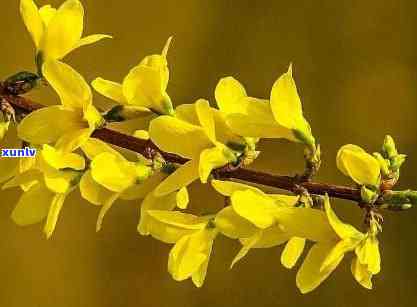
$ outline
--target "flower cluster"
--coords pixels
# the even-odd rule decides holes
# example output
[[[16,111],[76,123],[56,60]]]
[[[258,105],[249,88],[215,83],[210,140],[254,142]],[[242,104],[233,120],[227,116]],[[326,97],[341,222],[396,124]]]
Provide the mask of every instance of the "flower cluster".
[[[284,268],[293,269],[302,256],[308,240],[313,244],[298,269],[296,283],[302,294],[311,291],[321,284],[336,268],[348,252],[353,254],[351,269],[354,279],[365,288],[372,288],[372,277],[380,271],[380,256],[377,236],[381,229],[382,218],[376,207],[383,187],[395,184],[405,156],[398,153],[392,138],[386,137],[382,152],[371,155],[358,146],[349,144],[342,147],[337,155],[337,166],[342,173],[351,178],[361,193],[361,206],[365,212],[364,232],[340,220],[332,209],[328,195],[312,195],[305,189],[293,189],[294,195],[265,193],[257,187],[219,178],[218,169],[245,167],[252,163],[260,153],[258,144],[262,138],[284,139],[301,144],[305,149],[306,173],[294,179],[302,187],[302,182],[308,182],[320,166],[320,148],[303,113],[301,102],[293,76],[292,64],[273,84],[269,96],[266,100],[249,96],[241,83],[231,76],[220,79],[214,92],[217,108],[204,99],[175,107],[168,92],[169,68],[167,57],[172,38],[168,39],[160,53],[147,56],[128,72],[121,84],[98,77],[90,85],[99,93],[112,101],[113,107],[101,113],[93,104],[93,93],[89,84],[80,74],[62,60],[72,50],[112,36],[106,35],[93,35],[82,38],[84,10],[79,0],[67,0],[57,9],[47,5],[39,9],[32,0],[20,0],[21,16],[36,46],[37,77],[47,82],[59,96],[58,103],[27,114],[17,125],[4,112],[0,112],[0,136],[2,147],[11,148],[20,146],[22,141],[38,150],[36,157],[13,159],[0,158],[0,182],[5,182],[2,189],[19,188],[22,194],[10,217],[20,226],[44,222],[44,232],[48,238],[53,234],[66,197],[78,189],[85,200],[100,207],[95,230],[100,231],[106,213],[119,199],[135,201],[141,212],[137,230],[142,235],[148,235],[173,246],[168,256],[168,272],[178,281],[190,278],[197,287],[203,286],[215,238],[220,235],[239,241],[242,247],[232,262],[232,267],[253,249],[284,245],[280,260]],[[127,133],[135,137],[150,141],[162,151],[180,156],[188,161],[183,164],[171,163],[156,152],[130,155],[94,137],[93,132],[112,122],[135,120]],[[214,213],[202,216],[186,213],[193,203],[188,194],[188,185],[197,180],[212,187],[227,199],[227,206]]]

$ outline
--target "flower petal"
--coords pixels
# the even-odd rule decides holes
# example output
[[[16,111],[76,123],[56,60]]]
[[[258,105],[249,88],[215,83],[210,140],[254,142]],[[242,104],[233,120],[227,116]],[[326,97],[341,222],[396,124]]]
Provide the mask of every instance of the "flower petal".
[[[238,81],[232,77],[227,77],[220,79],[216,87],[215,92],[215,97],[219,110],[225,114],[240,113],[241,107],[242,106],[237,103],[240,98],[247,96],[244,86]]]
[[[375,186],[378,184],[380,176],[380,166],[376,158],[369,154],[364,151],[360,151],[355,145],[344,145],[339,151],[337,155],[337,162],[339,169],[346,175],[350,177],[357,183],[361,185],[370,185]]]
[[[75,130],[82,129],[85,125],[82,121],[79,114],[70,110],[66,109],[61,106],[51,106],[33,112],[26,116],[21,122],[18,127],[18,134],[20,138],[31,144],[43,144],[52,143],[58,140],[58,138],[67,133]]]
[[[274,201],[269,198],[265,195],[249,190],[245,191],[237,191],[231,196],[231,200],[233,208],[237,214],[251,222],[259,228],[264,229],[269,227],[273,225],[277,221],[276,216],[277,212],[279,212],[278,208]]]
[[[283,266],[289,269],[291,269],[295,265],[302,253],[305,245],[306,239],[298,237],[292,237],[287,243],[281,255],[281,262]]]
[[[216,144],[216,138],[215,123],[213,113],[208,101],[203,99],[200,99],[195,103],[196,111],[200,124],[203,128],[206,133],[208,138],[214,143],[212,144]]]
[[[212,143],[202,128],[170,116],[159,116],[159,117],[151,121],[149,128],[149,134],[151,139],[161,150],[177,154],[184,157],[189,158],[198,157],[203,150],[207,148],[212,147]]]
[[[211,180],[211,183],[214,189],[219,193],[224,196],[231,196],[234,192],[239,191],[251,190],[255,191],[259,193],[263,193],[261,190],[255,187],[241,183],[231,181]]]
[[[55,229],[59,216],[61,210],[64,202],[67,195],[65,194],[55,194],[51,202],[47,218],[46,223],[43,230],[47,238],[49,239],[52,235]]]
[[[115,201],[119,198],[120,194],[121,193],[113,193],[103,204],[103,205],[100,210],[98,218],[96,224],[96,232],[99,232],[101,229],[104,217],[113,205]]]
[[[331,207],[330,202],[328,196],[325,196],[325,209],[328,220],[331,226],[338,236],[343,239],[352,238],[356,238],[359,240],[363,238],[365,234],[363,234],[354,227],[352,225],[344,223],[339,219]]]
[[[114,38],[110,35],[102,34],[94,34],[82,38],[76,43],[72,50],[74,50],[80,47],[88,45],[93,44],[103,39],[108,38]]]
[[[160,222],[174,227],[192,230],[197,230],[204,229],[208,222],[207,218],[200,217],[190,214],[188,214],[176,211],[158,210],[148,210],[147,213],[153,218]]]
[[[45,37],[41,44],[41,48],[47,58],[61,59],[67,55],[74,47],[81,38],[83,30],[83,26],[84,10],[82,4],[77,0],[67,0],[60,6],[55,15],[50,21],[45,33]]]
[[[35,224],[41,222],[48,214],[49,209],[54,196],[54,194],[50,191],[43,185],[38,183],[30,188],[27,192],[23,193],[18,202],[11,215],[11,217],[16,224],[20,226],[23,226]]]
[[[217,229],[224,235],[230,238],[235,239],[247,238],[252,236],[258,229],[250,222],[236,213],[231,206],[227,206],[229,207],[224,208],[219,212],[217,214],[214,221]]]
[[[119,157],[119,156],[104,152],[96,156],[91,163],[90,167],[92,176],[94,180],[98,183],[102,185],[109,190],[115,192],[121,192],[136,183],[137,176],[136,169],[133,163]]]
[[[207,183],[208,178],[213,170],[226,165],[231,162],[235,162],[236,158],[232,153],[228,154],[228,148],[221,146],[209,148],[202,151],[200,155],[199,164],[199,176],[202,183]]]
[[[103,205],[104,203],[113,193],[105,188],[101,185],[94,181],[93,177],[91,175],[91,170],[87,170],[89,171],[85,172],[81,179],[79,186],[82,197],[91,203],[95,205]]]
[[[121,104],[127,104],[126,98],[124,97],[123,93],[122,84],[100,78],[96,78],[96,79],[92,81],[92,87],[98,92],[102,95],[117,102]]]
[[[83,109],[92,103],[92,93],[90,87],[82,76],[78,72],[68,65],[59,61],[53,60],[48,60],[43,65],[43,74],[47,81],[55,90],[60,98],[63,105],[72,108]]]
[[[351,267],[351,271],[356,281],[364,287],[368,289],[372,289],[372,273],[368,270],[367,265],[361,264],[358,258],[356,257],[352,260]]]
[[[20,13],[27,29],[29,32],[34,42],[37,49],[39,49],[40,42],[44,33],[44,27],[41,16],[37,7],[33,0],[20,0]]]
[[[298,137],[298,140],[307,144],[311,145],[315,143],[314,137],[313,137],[309,123],[305,119],[303,115],[301,102],[297,90],[292,74],[292,68],[290,65],[288,72],[283,74],[275,83],[272,88],[270,101],[272,112],[276,121],[282,126],[292,130],[296,130],[302,137]]]
[[[296,284],[300,291],[304,294],[310,292],[316,288],[330,275],[340,262],[342,259],[337,262],[335,262],[333,266],[324,271],[320,271],[321,265],[325,258],[333,247],[333,243],[329,242],[321,242],[315,244],[310,250],[305,259],[298,272],[296,276]]]
[[[177,169],[163,181],[159,185],[154,192],[156,196],[163,196],[178,190],[189,185],[194,181],[199,178],[198,164],[199,166],[198,160],[191,160],[181,166]]]
[[[54,8],[50,5],[44,5],[39,9],[39,13],[43,22],[45,29],[49,24],[49,23],[51,20],[55,15],[57,11],[58,10]]]

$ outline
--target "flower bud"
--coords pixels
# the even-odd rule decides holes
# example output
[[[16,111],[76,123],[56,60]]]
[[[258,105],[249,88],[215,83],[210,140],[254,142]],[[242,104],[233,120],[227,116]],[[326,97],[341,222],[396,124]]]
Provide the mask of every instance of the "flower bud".
[[[384,157],[390,159],[394,157],[398,154],[395,143],[393,139],[390,135],[386,135],[384,141],[382,149],[382,154],[383,152]]]

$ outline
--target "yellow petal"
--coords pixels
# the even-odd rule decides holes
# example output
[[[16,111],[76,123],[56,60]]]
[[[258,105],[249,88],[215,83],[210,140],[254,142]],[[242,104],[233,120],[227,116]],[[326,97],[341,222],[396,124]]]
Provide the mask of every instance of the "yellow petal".
[[[151,121],[149,128],[149,134],[151,139],[161,150],[177,154],[187,158],[198,157],[201,151],[212,146],[211,142],[202,128],[170,116],[161,116]]]
[[[325,196],[325,209],[328,220],[331,226],[338,236],[343,239],[348,238],[356,239],[361,240],[364,236],[361,232],[351,225],[342,222],[337,216],[331,207],[330,202],[328,196]]]
[[[253,248],[260,239],[262,235],[262,230],[257,231],[254,235],[250,237],[245,240],[244,244],[238,253],[232,261],[230,268],[233,268],[234,265],[247,255],[251,248]]]
[[[214,144],[216,144],[216,139],[215,124],[214,120],[213,113],[210,106],[208,101],[203,99],[199,99],[195,104],[196,110],[197,115],[201,126],[202,126],[208,137],[213,143]]]
[[[142,140],[149,140],[150,138],[148,131],[144,130],[136,130],[133,135],[133,136]]]
[[[372,273],[367,269],[367,265],[361,264],[358,258],[356,257],[352,260],[351,267],[351,271],[356,281],[364,287],[368,289],[372,289]]]
[[[216,191],[224,196],[231,196],[234,192],[239,191],[252,190],[262,194],[263,192],[259,189],[255,187],[241,183],[229,181],[214,180],[210,180],[213,187]]]
[[[294,266],[301,255],[304,249],[306,239],[298,237],[292,237],[287,243],[281,255],[281,262],[283,266],[289,269],[290,269]]]
[[[375,236],[369,235],[356,249],[355,251],[357,258],[361,265],[365,265],[371,274],[375,275],[380,272],[380,267],[381,259],[379,249],[379,244],[378,240]]]
[[[96,156],[91,163],[90,167],[92,176],[95,181],[111,191],[117,192],[121,192],[134,184],[137,178],[136,169],[133,163],[119,157],[119,156],[108,153],[105,152]]]
[[[53,60],[48,60],[43,65],[43,74],[47,81],[55,90],[60,98],[63,105],[72,108],[82,109],[92,103],[92,93],[90,88],[83,77],[76,71],[68,65],[59,61]]]
[[[191,254],[190,248],[191,242],[191,234],[180,239],[175,245],[172,249],[169,255],[168,268],[169,272],[175,280],[180,281],[184,280],[190,277],[193,273],[197,271],[207,258],[205,254],[197,251]]]
[[[198,160],[191,160],[186,163],[177,169],[163,181],[160,184],[155,190],[155,196],[163,196],[180,189],[183,187],[187,186],[197,179],[199,178],[198,165]]]
[[[123,81],[123,93],[128,103],[128,104],[140,106],[152,109],[163,114],[171,114],[173,110],[172,103],[169,97],[165,91],[166,81],[164,76],[159,69],[145,65],[138,65],[132,69]]]
[[[306,238],[312,241],[319,242],[336,241],[338,237],[330,225],[324,212],[320,210],[309,208],[279,206],[276,216],[277,221],[281,224],[284,230],[293,236]]]
[[[42,157],[50,166],[58,170],[66,168],[70,168],[76,170],[83,170],[85,167],[85,161],[83,157],[77,154],[73,153],[67,153],[58,151],[53,147],[46,144],[41,151]]]
[[[51,20],[55,15],[57,11],[57,10],[50,5],[44,5],[39,9],[39,13],[43,22],[45,29],[49,24],[49,23]]]
[[[200,217],[190,214],[188,214],[176,211],[158,210],[148,210],[147,213],[153,218],[160,222],[174,227],[192,230],[197,230],[204,229],[208,222],[208,218]]]
[[[277,221],[276,216],[278,208],[274,201],[264,195],[250,190],[244,191],[237,191],[231,196],[231,200],[233,208],[237,214],[251,222],[259,228],[264,229],[269,227],[273,225]]]
[[[212,229],[204,229],[193,234],[186,236],[179,240],[170,252],[168,264],[168,270],[174,279],[178,281],[184,280],[190,277],[195,273],[199,271],[204,262],[208,261],[211,249],[216,232]],[[204,276],[200,276],[197,286],[203,284],[205,273]]]
[[[99,154],[106,152],[121,157],[119,158],[123,158],[123,156],[116,150],[106,143],[96,138],[89,138],[87,142],[84,143],[81,147],[81,148],[84,153],[88,158],[88,159],[92,160]]]
[[[41,48],[47,58],[61,59],[67,55],[74,47],[81,38],[83,30],[83,26],[84,10],[79,0],[66,0],[59,8],[54,16],[50,21],[48,26],[45,32],[45,36],[41,43]]]
[[[226,77],[221,79],[220,79],[216,87],[215,92],[215,98],[220,111],[226,114],[241,113],[241,106],[237,103],[240,98],[247,96],[245,89],[241,83],[232,77]]]
[[[161,172],[157,172],[141,183],[140,184],[136,184],[131,187],[127,189],[121,194],[120,198],[124,200],[131,200],[142,199],[144,198],[150,193],[159,185],[161,181],[165,179],[167,175]]]
[[[301,103],[293,77],[292,76],[292,68],[290,65],[288,72],[283,74],[275,83],[272,88],[270,101],[273,114],[276,121],[282,126],[292,130],[296,130],[302,137],[298,136],[299,141],[309,144],[314,144],[315,142],[314,138],[311,133],[311,129],[308,123],[303,116],[302,107]]]
[[[18,202],[11,215],[11,217],[16,224],[20,226],[24,226],[39,223],[48,215],[48,211],[52,201],[54,194],[48,190],[45,186],[40,184],[36,184],[30,188],[27,192],[23,193]]]
[[[54,193],[63,194],[69,192],[69,191],[72,186],[73,181],[79,174],[78,172],[66,171],[56,171],[52,173],[45,173],[44,176],[44,181],[49,190],[53,191]]]
[[[102,95],[117,102],[121,104],[127,104],[126,98],[124,97],[123,93],[122,84],[100,78],[96,78],[96,79],[92,81],[92,87],[98,92]]]
[[[370,185],[375,186],[378,184],[380,175],[380,166],[377,160],[373,156],[350,145],[344,145],[339,151],[337,157],[337,163],[339,168],[345,175],[349,176],[357,183],[361,185]]]
[[[238,104],[242,106],[242,112],[228,115],[226,119],[228,124],[233,132],[242,136],[251,137],[274,138],[285,138],[292,141],[296,140],[293,133],[289,128],[279,124],[274,119],[271,108],[268,101],[249,97],[245,97],[239,100]]]
[[[217,229],[224,235],[230,238],[235,239],[247,238],[253,236],[258,229],[250,222],[246,219],[240,216],[235,212],[231,206],[228,206],[217,213],[214,221]]]
[[[153,218],[148,214],[148,211],[153,210],[173,210],[176,206],[177,203],[176,198],[176,193],[171,193],[167,195],[161,197],[157,197],[154,193],[149,193],[142,202],[141,207],[141,212],[140,219],[137,230],[142,235],[148,235],[150,234],[157,239],[164,242],[169,243],[174,243],[184,234],[184,229],[180,229],[176,227],[171,227],[170,225],[161,223]],[[189,230],[186,230],[185,233],[189,233]]]
[[[89,128],[85,128],[81,129],[75,130],[65,134],[61,137],[58,140],[55,145],[55,147],[59,150],[63,152],[71,152],[77,149],[85,143],[86,143],[90,136],[93,132],[93,130]]]
[[[284,231],[283,230],[281,225],[278,224],[271,227],[262,230],[259,238],[256,243],[251,247],[254,248],[270,248],[272,247],[281,245],[288,241],[292,236],[288,233]],[[243,245],[246,245],[248,239],[242,239],[240,240]]]
[[[66,109],[61,106],[51,106],[33,112],[26,116],[21,122],[18,127],[18,134],[20,138],[31,144],[46,144],[55,142],[58,138],[67,133],[75,130],[82,129],[85,125],[82,121],[79,114],[70,110]]]
[[[47,218],[46,223],[43,230],[47,238],[49,239],[52,235],[55,229],[59,216],[61,210],[64,202],[67,195],[65,194],[55,194],[51,202]]]
[[[93,34],[95,35],[90,35],[82,38],[76,43],[72,50],[74,50],[80,47],[88,45],[93,44],[103,39],[108,38],[114,38],[110,35],[102,34]]]
[[[199,119],[197,115],[195,104],[182,104],[178,106],[177,106],[175,110],[175,117],[180,120],[187,122],[196,126],[200,126],[200,123]]]
[[[330,275],[340,262],[343,259],[339,259],[339,261],[334,263],[332,267],[327,268],[327,270],[320,271],[321,264],[334,245],[330,242],[320,242],[322,243],[317,243],[311,248],[299,270],[296,276],[296,284],[300,291],[304,294],[310,292],[316,288]]]
[[[346,239],[338,242],[331,250],[321,265],[320,270],[321,271],[326,271],[328,268],[333,266],[335,262],[337,262],[341,260],[348,251],[352,251],[358,243],[358,240]]]
[[[207,183],[208,178],[213,170],[220,167],[224,166],[231,162],[235,162],[236,158],[225,146],[219,146],[217,147],[209,148],[202,151],[200,155],[199,166],[199,176],[202,183]]]
[[[99,232],[101,229],[104,217],[106,214],[110,209],[116,200],[119,198],[120,194],[121,193],[113,193],[103,204],[103,205],[100,210],[98,218],[96,224],[96,232]]]
[[[186,209],[188,205],[189,201],[189,196],[188,191],[186,187],[183,187],[177,192],[176,197],[177,203],[177,207],[181,209]]]
[[[37,7],[33,0],[20,0],[20,13],[27,29],[29,32],[34,42],[37,49],[39,49],[40,42],[44,33],[44,26],[40,15]]]
[[[293,207],[298,203],[299,197],[299,196],[290,195],[278,194],[268,194],[268,196],[281,204],[289,207]]]
[[[95,182],[91,175],[91,171],[89,170],[82,176],[79,187],[82,197],[91,203],[97,205],[103,205],[104,203],[113,193],[102,186]]]

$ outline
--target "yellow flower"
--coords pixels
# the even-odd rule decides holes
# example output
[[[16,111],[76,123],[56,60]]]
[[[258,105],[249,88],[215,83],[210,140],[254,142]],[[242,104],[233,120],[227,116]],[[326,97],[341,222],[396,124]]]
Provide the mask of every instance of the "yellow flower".
[[[103,120],[100,114],[92,103],[92,94],[90,88],[81,75],[68,65],[58,61],[47,61],[43,67],[43,72],[45,77],[58,94],[61,100],[62,105],[57,105],[44,108],[31,113],[23,119],[18,128],[18,134],[20,138],[32,144],[46,144],[55,143],[55,147],[59,150],[70,152],[76,149],[87,141],[94,130],[103,124]]]
[[[199,177],[202,183],[206,183],[212,170],[237,161],[238,157],[241,156],[245,148],[245,140],[231,132],[218,110],[211,108],[206,100],[200,99],[195,104],[181,105],[176,110],[176,116],[160,116],[152,121],[149,128],[149,134],[152,141],[162,150],[168,152],[175,153],[183,157],[191,159],[190,161],[181,166],[163,182],[155,191],[156,195],[163,196],[188,185]]]
[[[103,221],[105,215],[117,199],[133,200],[145,197],[156,185],[153,181],[152,170],[150,166],[145,165],[142,161],[134,162],[128,161],[125,157],[105,143],[95,138],[91,138],[81,147],[86,156],[91,160],[90,167],[83,175],[80,182],[80,191],[83,198],[93,204],[102,206],[96,224],[96,232],[101,229]]]
[[[44,145],[40,153],[37,157],[35,165],[31,168],[17,175],[2,187],[5,188],[28,186],[24,191],[13,211],[11,216],[15,223],[22,226],[35,224],[40,222],[46,218],[46,222],[44,228],[44,232],[47,238],[50,238],[53,233],[61,210],[64,202],[68,194],[73,191],[80,177],[80,173],[85,167],[85,160],[80,156],[73,153],[65,153],[54,148],[48,145]]]
[[[293,141],[300,142],[313,147],[315,146],[315,140],[311,132],[310,125],[303,116],[302,107],[295,83],[292,76],[292,67],[290,66],[288,72],[283,74],[274,84],[271,91],[270,101],[248,97],[242,85],[236,80],[230,77],[220,80],[216,90],[216,99],[221,110],[229,114],[227,117],[227,122],[236,134],[248,137],[269,138],[284,138]]]
[[[363,286],[368,289],[372,288],[371,278],[380,271],[380,257],[378,245],[378,241],[376,237],[377,231],[377,222],[372,220],[370,229],[365,235],[354,227],[341,221],[332,210],[328,197],[326,195],[325,200],[325,208],[329,224],[333,230],[333,235],[329,236],[329,240],[320,241],[313,246],[310,250],[299,270],[296,279],[297,285],[302,293],[310,292],[320,285],[334,270],[342,260],[346,252],[355,251],[356,257],[353,259],[351,269],[356,280]]]
[[[37,61],[40,68],[43,62],[51,59],[58,60],[63,58],[72,51],[82,46],[94,43],[104,38],[112,38],[108,35],[99,34],[91,35],[81,39],[84,25],[84,9],[80,1],[76,0],[66,0],[57,10],[49,5],[45,5],[39,9],[36,5],[33,0],[20,0],[20,10],[22,18],[35,44],[37,52]]]
[[[314,229],[308,236],[316,240],[327,237],[327,230],[319,226],[325,222],[324,214],[316,210],[308,208],[295,208],[299,197],[277,194],[266,194],[254,187],[238,183],[223,181],[213,180],[212,184],[215,189],[224,196],[231,197],[232,206],[227,207],[223,209],[216,215],[215,224],[221,233],[233,239],[240,239],[243,247],[233,261],[232,266],[246,255],[251,248],[268,248],[287,243],[281,255],[281,263],[287,268],[291,268],[294,266],[304,250],[306,234],[306,230],[301,229],[300,223],[308,220],[310,225],[314,225]]]
[[[100,78],[95,79],[92,83],[93,88],[98,92],[122,105],[126,108],[139,112],[149,112],[153,111],[160,114],[171,114],[174,112],[171,100],[166,91],[169,79],[169,70],[166,56],[169,48],[172,37],[170,37],[167,42],[161,54],[146,56],[136,67],[132,68],[128,74],[124,79],[122,84]]]
[[[4,138],[9,128],[10,124],[10,120],[7,120],[4,116],[3,112],[0,111],[0,141]]]
[[[357,184],[362,185],[367,185],[373,187],[378,186],[380,181],[380,165],[377,159],[373,156],[367,153],[360,147],[356,145],[349,144],[341,147],[338,152],[336,160],[338,169],[344,174],[352,178]]]
[[[172,211],[165,211],[151,210],[147,212],[159,225],[159,232],[154,236],[165,242],[170,243],[176,243],[169,253],[168,268],[169,272],[175,280],[182,281],[191,278],[196,287],[201,287],[205,279],[213,243],[218,232],[210,222],[211,216],[198,217],[193,215]]]

